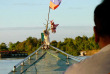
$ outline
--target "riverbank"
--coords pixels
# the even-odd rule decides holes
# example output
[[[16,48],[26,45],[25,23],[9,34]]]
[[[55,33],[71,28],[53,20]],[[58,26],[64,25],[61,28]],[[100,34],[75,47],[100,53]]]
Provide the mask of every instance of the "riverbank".
[[[25,52],[21,51],[23,52],[20,51],[15,50],[11,51],[0,51],[0,58],[16,58],[23,57],[27,57],[29,55],[24,51]]]

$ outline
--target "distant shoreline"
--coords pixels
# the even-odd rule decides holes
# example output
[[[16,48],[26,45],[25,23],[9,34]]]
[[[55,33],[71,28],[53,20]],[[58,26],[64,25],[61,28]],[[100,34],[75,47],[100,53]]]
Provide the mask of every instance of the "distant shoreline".
[[[16,58],[23,57],[27,57],[28,55],[29,54],[19,51],[0,51],[0,58]]]
[[[44,26],[40,27],[14,27],[0,28],[0,40],[1,38],[0,43],[2,43],[3,42],[7,44],[7,46],[9,42],[11,42],[16,43],[17,41],[21,42],[25,40],[27,39],[25,38],[31,37],[29,36],[34,37],[35,37],[39,39],[40,37],[41,39],[41,34],[45,28]],[[57,41],[64,41],[64,38],[74,38],[78,36],[81,36],[86,35],[84,36],[91,37],[93,34],[93,27],[91,26],[58,26],[58,27],[55,34],[52,34],[50,30],[50,41],[56,40]]]

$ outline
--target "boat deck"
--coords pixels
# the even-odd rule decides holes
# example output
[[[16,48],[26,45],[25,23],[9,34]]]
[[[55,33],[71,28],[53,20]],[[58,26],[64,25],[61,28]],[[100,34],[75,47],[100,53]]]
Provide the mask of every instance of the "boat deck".
[[[34,52],[34,54],[30,56],[29,56],[27,60],[22,60],[24,61],[20,62],[20,64],[14,66],[13,72],[12,70],[9,74],[61,74],[71,65],[78,62],[77,60],[79,59],[75,60],[70,58],[68,58],[68,56],[63,53],[59,52],[58,52],[55,50],[47,49],[49,50],[41,49],[41,48],[37,50],[39,51]]]

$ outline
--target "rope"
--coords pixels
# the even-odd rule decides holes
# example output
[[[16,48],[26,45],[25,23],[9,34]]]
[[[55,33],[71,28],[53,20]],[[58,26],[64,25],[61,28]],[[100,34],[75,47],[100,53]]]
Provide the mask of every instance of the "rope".
[[[64,54],[69,56],[70,57],[72,58],[70,59],[75,58],[72,60],[78,61],[76,62],[80,62],[82,59],[76,57],[66,53],[66,52],[63,51],[51,45],[50,44],[51,47],[63,53]]]
[[[60,59],[66,62],[67,62],[67,61],[56,56],[47,51],[46,50],[47,53],[53,56],[58,59]]]

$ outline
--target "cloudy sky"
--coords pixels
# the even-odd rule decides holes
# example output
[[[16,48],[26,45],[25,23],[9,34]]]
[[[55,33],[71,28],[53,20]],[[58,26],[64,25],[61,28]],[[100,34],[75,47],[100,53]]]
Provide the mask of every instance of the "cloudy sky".
[[[0,28],[9,27],[31,27],[44,26],[43,23],[46,23],[47,18],[48,14],[49,4],[50,0],[0,0]],[[56,22],[54,23],[59,23],[61,27],[62,26],[92,26],[94,25],[93,18],[93,14],[95,7],[102,1],[100,0],[62,0],[62,2],[60,6],[55,10],[51,10],[50,13],[50,20],[54,20]]]

